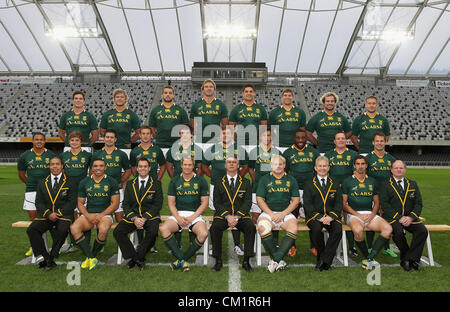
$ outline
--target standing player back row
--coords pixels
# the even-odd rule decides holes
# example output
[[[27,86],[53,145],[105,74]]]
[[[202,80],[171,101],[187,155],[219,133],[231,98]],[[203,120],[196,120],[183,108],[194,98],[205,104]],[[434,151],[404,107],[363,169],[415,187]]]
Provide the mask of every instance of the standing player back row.
[[[157,144],[164,149],[170,148],[177,139],[177,135],[171,137],[172,129],[178,125],[189,124],[194,127],[195,133],[199,132],[198,117],[202,122],[202,130],[209,125],[216,125],[221,128],[228,124],[245,126],[254,125],[257,131],[259,125],[279,126],[278,132],[279,146],[285,149],[293,144],[293,133],[299,128],[306,130],[308,140],[318,147],[320,152],[324,153],[334,148],[333,140],[335,133],[343,131],[361,153],[368,153],[373,149],[372,140],[374,132],[383,132],[389,139],[390,133],[388,120],[377,112],[378,102],[376,98],[372,96],[368,97],[365,104],[366,112],[355,119],[352,127],[345,116],[335,110],[339,99],[334,92],[326,92],[320,99],[324,110],[316,114],[306,123],[306,115],[302,109],[293,105],[294,95],[293,90],[285,89],[281,96],[282,104],[271,111],[268,118],[265,107],[255,102],[255,90],[253,86],[249,85],[244,86],[243,91],[244,101],[233,108],[228,119],[228,112],[224,103],[214,97],[216,88],[213,80],[206,80],[202,86],[203,98],[192,105],[189,119],[185,110],[174,103],[174,89],[170,86],[163,87],[162,104],[152,109],[149,120]],[[102,136],[107,129],[114,129],[118,134],[117,146],[125,151],[129,156],[130,144],[138,139],[141,123],[138,116],[127,107],[128,97],[124,90],[116,89],[113,94],[115,107],[103,114],[100,125],[100,132]],[[72,131],[77,130],[82,132],[85,139],[84,146],[92,145],[98,137],[97,124],[95,117],[84,109],[84,96],[82,92],[75,92],[73,99],[74,108],[61,116],[59,131],[60,138],[65,140]],[[211,139],[212,133],[206,134],[202,131],[202,136],[196,138],[196,142],[204,143]],[[245,138],[245,144],[249,143],[248,133]],[[312,135],[317,132],[317,139]]]

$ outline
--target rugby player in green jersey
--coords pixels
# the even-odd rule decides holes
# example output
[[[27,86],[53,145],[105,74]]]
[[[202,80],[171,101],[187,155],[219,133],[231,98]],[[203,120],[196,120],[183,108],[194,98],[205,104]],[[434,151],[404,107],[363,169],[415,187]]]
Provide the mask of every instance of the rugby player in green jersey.
[[[203,96],[202,99],[192,104],[190,112],[190,125],[194,131],[194,140],[196,144],[203,146],[203,143],[213,143],[217,142],[220,136],[220,132],[218,133],[214,132],[214,129],[207,129],[205,133],[205,128],[210,125],[215,125],[222,128],[228,125],[228,110],[224,102],[215,97],[216,85],[214,81],[210,79],[206,79],[203,83],[201,88]],[[201,128],[199,128],[198,121],[201,120]],[[201,136],[199,134],[201,130]]]
[[[74,190],[76,195],[78,192],[78,186],[81,180],[86,177],[90,167],[92,154],[87,151],[82,149],[83,136],[81,132],[75,130],[70,133],[68,137],[69,149],[61,154],[62,163],[63,161],[64,172],[67,176],[71,178]],[[76,251],[76,249],[73,238],[70,234],[71,241],[70,245],[63,245],[63,252],[71,252]],[[78,217],[78,211],[76,207],[77,205],[75,200],[74,209],[74,213],[73,217],[75,221]]]
[[[282,93],[282,105],[275,108],[270,112],[268,122],[270,126],[278,126],[276,127],[272,127],[274,131],[274,136],[278,138],[278,143],[279,149],[283,152],[294,143],[295,131],[300,128],[300,129],[305,130],[306,122],[306,114],[301,108],[294,106],[294,92],[290,89],[285,89]]]
[[[118,207],[120,198],[118,182],[115,179],[105,174],[106,166],[106,162],[102,159],[94,159],[92,165],[92,175],[85,178],[81,181],[78,190],[78,209],[82,215],[70,226],[71,233],[77,245],[87,257],[80,267],[93,270],[99,262],[96,256],[106,243],[108,232],[111,227],[113,221],[112,214]],[[91,250],[90,241],[84,236],[84,232],[91,230],[94,226],[98,229],[98,234]]]
[[[115,179],[119,186],[120,192],[120,201],[118,209],[115,212],[115,217],[117,222],[121,221],[123,217],[123,210],[122,206],[123,196],[123,190],[131,174],[131,171],[127,154],[123,151],[119,149],[115,146],[117,139],[116,133],[113,129],[109,129],[105,131],[104,137],[105,145],[102,149],[98,151],[93,155],[93,159],[103,159],[106,164],[106,168],[105,173],[109,176]]]
[[[160,228],[160,231],[165,243],[177,260],[170,265],[173,270],[180,268],[184,273],[190,270],[190,265],[187,261],[202,247],[208,235],[208,230],[205,222],[202,217],[203,212],[207,209],[209,200],[208,196],[209,194],[208,185],[205,179],[194,172],[195,160],[192,158],[181,158],[181,164],[182,172],[170,181],[168,191],[168,205],[171,215]],[[173,234],[181,231],[187,227],[190,232],[194,233],[196,237],[191,243],[185,252],[183,252]]]
[[[141,121],[135,112],[128,108],[128,96],[125,90],[121,89],[115,89],[113,92],[113,98],[115,106],[113,109],[109,110],[102,115],[100,123],[100,134],[104,137],[107,129],[115,130],[117,138],[116,146],[123,151],[129,156],[131,149],[131,143],[138,141],[141,125]],[[132,136],[131,134],[134,129],[134,133]]]
[[[26,185],[25,195],[23,209],[27,211],[30,221],[33,221],[37,215],[35,203],[38,182],[50,174],[49,166],[50,160],[54,155],[53,152],[45,148],[45,135],[42,133],[33,133],[32,140],[33,147],[20,155],[17,163],[18,175],[19,179]],[[31,246],[25,254],[27,256],[31,256],[33,252]]]
[[[319,112],[310,118],[307,124],[306,129],[307,138],[312,144],[316,145],[320,153],[324,153],[334,148],[333,140],[336,132],[344,132],[347,139],[352,135],[350,123],[344,115],[336,111],[336,105],[339,99],[335,93],[331,92],[327,92],[322,96],[320,100],[323,106],[323,111]],[[317,139],[312,135],[315,131],[317,134]]]
[[[366,99],[365,104],[366,112],[360,116],[356,117],[352,124],[352,133],[351,140],[356,148],[360,154],[366,154],[373,150],[373,145],[372,141],[375,133],[380,131],[386,135],[386,142],[389,141],[390,132],[390,128],[388,120],[383,116],[376,111],[379,105],[376,96],[370,96]]]
[[[282,155],[273,155],[271,161],[271,165],[272,171],[261,178],[258,185],[257,193],[256,193],[258,205],[263,211],[258,219],[257,227],[265,248],[270,254],[272,258],[269,262],[268,269],[270,273],[284,269],[287,265],[283,258],[295,242],[298,229],[298,224],[297,219],[292,213],[298,206],[300,201],[298,187],[296,179],[284,171],[286,163],[286,161]],[[273,227],[279,227],[287,232],[278,248],[272,234]]]
[[[377,183],[377,187],[380,188],[391,176],[391,169],[392,165],[396,158],[387,152],[386,152],[385,148],[387,141],[388,137],[382,132],[375,132],[372,143],[375,149],[367,155],[366,158],[368,163],[368,167],[367,171],[368,175],[374,177]],[[385,249],[384,253],[394,258],[398,257],[393,250],[390,249],[389,239],[385,244],[384,249]],[[368,249],[372,248],[372,244],[374,237],[374,233],[369,230],[366,234]],[[383,211],[380,209],[381,216]]]
[[[236,130],[238,137],[237,139],[239,144],[243,144],[248,152],[251,148],[256,146],[257,144],[259,129],[259,125],[268,125],[267,112],[263,105],[256,103],[255,98],[255,88],[251,85],[245,85],[242,92],[243,98],[243,102],[235,106],[230,113],[229,118],[229,124],[235,126],[239,126]]]
[[[354,167],[353,168],[354,159],[358,154],[354,151],[346,147],[347,140],[344,132],[336,132],[334,139],[335,149],[332,150],[325,153],[325,155],[329,160],[330,169],[329,174],[332,179],[339,185],[347,178],[352,176]],[[350,255],[354,257],[358,256],[357,250],[354,247],[354,239],[352,231],[346,231],[346,235],[348,240],[348,248]],[[346,217],[346,213],[344,211],[344,218]]]
[[[92,146],[97,141],[99,134],[97,120],[93,114],[86,111],[85,108],[85,98],[84,93],[80,91],[73,92],[73,109],[70,111],[63,114],[60,119],[58,131],[59,136],[65,143],[64,152],[70,149],[68,137],[72,131],[78,131],[83,134],[82,149],[92,153]]]
[[[317,150],[308,144],[306,144],[307,140],[305,131],[297,128],[294,139],[295,143],[284,152],[283,155],[286,160],[286,172],[293,176],[296,180],[299,188],[300,204],[292,213],[296,218],[300,217],[305,218],[304,210],[301,206],[303,202],[303,191],[305,182],[312,179],[314,176],[314,172],[315,160],[320,154]],[[294,245],[289,252],[289,256],[295,256],[296,252],[296,246]],[[311,239],[310,251],[315,255],[317,255],[317,250],[313,245]]]
[[[149,160],[150,164],[150,176],[155,179],[161,180],[166,170],[167,165],[166,160],[162,151],[160,147],[152,143],[152,132],[150,126],[142,126],[140,133],[141,143],[132,150],[130,154],[130,159],[131,171],[133,176],[137,177],[137,169],[136,171],[137,161],[141,158],[145,158]]]
[[[271,133],[272,132],[270,127],[269,127],[259,133],[259,145],[250,151],[249,156],[249,160],[248,165],[249,169],[249,173],[252,179],[252,205],[251,209],[252,217],[252,221],[256,224],[258,218],[261,213],[261,210],[258,206],[256,198],[257,185],[261,177],[271,172],[270,162],[273,155],[281,155],[281,153],[276,147],[272,146]]]
[[[189,125],[189,120],[186,111],[180,106],[174,103],[174,89],[170,86],[164,86],[162,93],[162,103],[153,108],[150,113],[148,124],[152,129],[153,135],[155,139],[155,144],[162,148],[165,156],[168,150],[173,144],[177,139],[179,130],[178,125]]]
[[[181,166],[181,162],[182,158],[193,158],[195,161],[194,171],[195,173],[203,176],[202,168],[203,152],[201,147],[193,142],[192,137],[192,132],[190,126],[183,126],[180,130],[179,134],[180,138],[178,142],[177,140],[172,147],[167,153],[167,171],[171,179],[175,176],[180,175],[182,171]]]
[[[343,200],[343,208],[347,213],[347,217],[346,222],[352,230],[356,244],[365,258],[362,262],[362,267],[368,270],[373,266],[377,264],[374,258],[383,247],[386,241],[389,240],[392,230],[392,226],[382,218],[377,215],[380,205],[379,197],[376,182],[374,178],[367,176],[366,172],[367,168],[367,160],[363,155],[357,155],[354,160],[354,165],[355,171],[352,177],[347,178],[342,184]],[[364,237],[364,228],[380,233],[374,244],[372,249],[369,253]]]

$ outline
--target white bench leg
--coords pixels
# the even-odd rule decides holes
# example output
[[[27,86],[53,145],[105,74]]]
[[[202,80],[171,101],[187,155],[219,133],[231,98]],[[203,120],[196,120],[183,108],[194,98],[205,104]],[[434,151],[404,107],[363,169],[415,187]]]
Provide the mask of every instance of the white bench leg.
[[[428,255],[430,266],[435,266],[433,255],[432,248],[431,240],[430,236],[430,232],[428,230],[428,234],[426,242],[427,245]]]
[[[256,252],[257,262],[257,266],[261,266],[261,251],[262,247],[261,246],[261,237],[258,231],[256,231]]]
[[[209,235],[208,235],[203,245],[203,264],[206,266],[208,264],[209,250]]]
[[[346,231],[344,230],[342,230],[342,240],[341,238],[342,244],[342,249],[344,262],[344,266],[347,267],[348,267],[348,259],[347,246],[346,235]]]
[[[42,235],[42,236],[46,250],[48,251],[48,247],[47,232],[44,232]],[[34,254],[34,251],[32,255],[31,263],[34,264],[36,263],[36,258]]]

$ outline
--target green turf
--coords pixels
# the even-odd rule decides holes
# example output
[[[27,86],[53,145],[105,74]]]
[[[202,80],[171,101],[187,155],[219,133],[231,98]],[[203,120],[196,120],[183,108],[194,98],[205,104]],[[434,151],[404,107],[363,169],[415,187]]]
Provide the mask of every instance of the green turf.
[[[191,272],[185,273],[178,271],[172,272],[168,266],[147,266],[145,272],[140,272],[136,269],[130,270],[123,266],[99,266],[92,272],[81,270],[81,286],[68,286],[66,279],[70,272],[66,265],[62,265],[49,272],[38,270],[35,265],[21,266],[15,264],[24,258],[24,252],[29,248],[29,242],[24,229],[12,229],[11,224],[19,220],[27,220],[27,214],[22,208],[25,186],[18,180],[16,166],[0,166],[0,229],[2,234],[0,242],[0,279],[0,291],[181,291],[195,291],[218,292],[228,290],[228,268],[224,267],[222,271],[216,273],[211,271],[209,267],[192,267]],[[381,286],[369,286],[366,281],[367,272],[357,267],[343,268],[336,268],[329,272],[317,272],[311,267],[289,267],[286,271],[269,274],[264,267],[258,268],[251,274],[241,270],[241,290],[254,292],[267,291],[340,291],[344,292],[351,291],[450,291],[450,255],[448,251],[449,232],[431,232],[435,260],[443,267],[427,267],[418,272],[406,273],[399,267],[381,267]],[[450,170],[408,169],[407,175],[419,183],[424,202],[423,215],[429,224],[450,224],[450,216],[448,212],[450,205]],[[297,244],[298,249],[296,257],[285,257],[289,264],[300,264],[315,263],[315,257],[308,252],[309,240],[306,232],[302,232],[298,235]],[[160,236],[156,243],[159,253],[148,255],[147,260],[152,263],[167,263],[175,260],[168,252]],[[110,233],[104,252],[99,255],[100,261],[105,261],[117,252],[117,245]],[[79,252],[68,255],[61,255],[58,261],[82,261],[85,257]],[[400,261],[381,254],[376,258],[380,263],[396,264]],[[224,234],[224,251],[223,260],[227,263],[227,240]],[[163,189],[167,190],[169,180],[166,175],[163,181]],[[162,213],[168,216],[167,198]],[[183,242],[186,249],[188,235],[183,233]],[[211,215],[209,208],[206,215]]]

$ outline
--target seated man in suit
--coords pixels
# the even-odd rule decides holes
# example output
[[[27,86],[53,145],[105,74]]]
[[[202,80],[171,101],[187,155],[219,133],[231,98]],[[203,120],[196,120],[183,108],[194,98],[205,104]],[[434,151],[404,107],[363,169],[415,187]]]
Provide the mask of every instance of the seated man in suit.
[[[339,183],[335,183],[328,175],[330,168],[328,158],[324,156],[319,156],[315,162],[315,170],[318,175],[311,180],[306,182],[303,196],[307,225],[310,229],[311,233],[311,238],[318,251],[316,269],[320,271],[330,269],[336,250],[341,239],[342,229],[341,221],[342,205],[342,192]],[[325,246],[322,230],[324,227],[329,233],[329,238]]]
[[[382,216],[385,220],[391,224],[393,231],[393,240],[400,251],[401,266],[405,271],[418,270],[421,256],[428,234],[428,232],[421,219],[419,218],[422,210],[422,197],[418,186],[415,181],[405,178],[406,167],[402,160],[397,160],[393,162],[391,170],[392,176],[381,188],[380,197],[381,207],[384,212]],[[412,240],[409,246],[406,239],[404,229],[412,234]]]
[[[130,259],[127,265],[131,270],[136,264],[140,271],[143,271],[145,267],[145,256],[150,249],[155,243],[158,233],[160,218],[160,211],[162,207],[163,199],[163,194],[160,181],[150,176],[150,161],[146,158],[140,158],[137,163],[138,176],[133,179],[128,181],[125,188],[123,205],[124,213],[124,217],[115,229],[113,233],[125,259]],[[145,229],[145,236],[136,251],[128,237],[128,234],[138,229]]]
[[[60,157],[55,156],[50,159],[49,165],[51,174],[44,179],[40,180],[37,187],[36,200],[37,217],[32,222],[27,231],[33,252],[36,257],[42,255],[44,260],[39,263],[39,268],[43,268],[46,272],[57,266],[54,260],[58,255],[59,251],[67,236],[69,228],[74,218],[74,211],[76,203],[76,190],[70,179],[63,172],[63,164]],[[50,254],[46,249],[42,234],[52,229],[55,228],[53,232],[53,242]]]
[[[213,247],[213,256],[217,259],[212,271],[219,271],[223,265],[221,256],[222,254],[222,240],[223,232],[229,228],[236,228],[244,233],[244,258],[242,266],[247,272],[253,270],[249,262],[250,257],[253,256],[253,249],[256,229],[251,219],[250,212],[252,201],[252,191],[251,182],[238,174],[239,166],[239,162],[236,155],[231,154],[227,156],[225,164],[226,174],[214,182],[215,188],[213,198],[215,210],[214,219],[210,230]]]
[[[262,239],[265,248],[273,258],[269,261],[268,269],[270,273],[282,270],[286,267],[286,263],[283,258],[294,244],[298,230],[298,225],[297,218],[292,214],[293,210],[297,208],[300,201],[298,184],[295,178],[284,171],[286,163],[285,157],[278,155],[273,155],[271,161],[271,165],[272,171],[261,178],[259,182],[256,194],[258,205],[263,212],[258,219],[257,227]],[[280,227],[287,233],[278,248],[272,232],[273,227]]]

